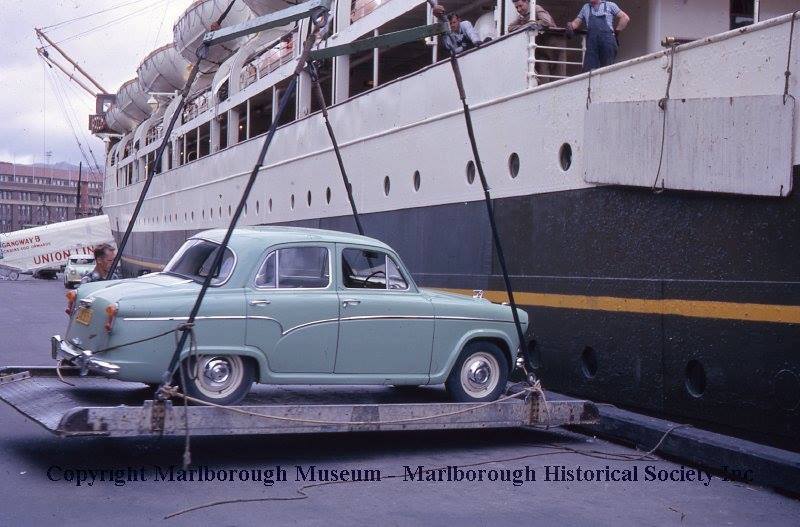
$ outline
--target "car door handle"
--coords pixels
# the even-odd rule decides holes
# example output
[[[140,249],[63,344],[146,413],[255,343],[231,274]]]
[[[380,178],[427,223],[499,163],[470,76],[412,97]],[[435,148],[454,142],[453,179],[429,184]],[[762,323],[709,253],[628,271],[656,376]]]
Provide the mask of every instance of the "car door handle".
[[[361,303],[361,301],[360,300],[352,299],[344,299],[346,300],[342,300],[342,305],[343,307],[347,307],[351,305],[357,305]]]
[[[265,300],[252,300],[248,303],[252,306],[268,305],[272,302],[269,300],[263,299]]]

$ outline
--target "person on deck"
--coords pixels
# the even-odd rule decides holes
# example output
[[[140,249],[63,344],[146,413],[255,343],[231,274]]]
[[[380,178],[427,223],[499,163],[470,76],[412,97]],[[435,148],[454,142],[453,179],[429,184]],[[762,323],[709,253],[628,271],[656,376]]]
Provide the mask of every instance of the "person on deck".
[[[443,42],[447,50],[451,49],[457,54],[477,46],[481,43],[478,33],[470,22],[461,20],[458,14],[454,13],[449,13],[446,15],[451,31],[443,36]]]
[[[624,30],[630,21],[630,17],[613,2],[602,0],[589,0],[582,8],[575,20],[566,25],[567,33],[570,37],[572,32],[585,26],[587,31],[586,46],[583,68],[584,72],[609,65],[615,61],[618,50],[618,45],[616,34]],[[616,20],[616,28],[613,26]]]
[[[556,23],[550,13],[537,3],[535,7],[535,16],[531,20],[530,11],[530,0],[514,0],[514,6],[518,14],[518,18],[508,26],[508,31],[514,31],[531,23],[537,24],[543,27],[550,28],[556,27]]]
[[[81,283],[87,283],[105,280],[116,255],[116,249],[112,246],[108,244],[102,244],[94,249],[94,253],[96,265],[92,272],[82,278]],[[118,279],[119,275],[115,272],[109,279]]]
[[[535,24],[543,28],[555,28],[557,25],[550,13],[537,3],[535,7],[535,13],[531,19],[530,6],[530,0],[515,0],[514,5],[519,17],[508,26],[509,32],[525,27],[530,24]],[[559,59],[563,63],[566,59],[558,55],[557,50],[536,48],[536,71],[541,76],[537,79],[540,84],[555,80],[558,75],[564,76],[564,72],[559,72],[556,63]],[[564,47],[563,37],[558,37],[554,35],[545,33],[537,36],[536,45],[548,47]]]

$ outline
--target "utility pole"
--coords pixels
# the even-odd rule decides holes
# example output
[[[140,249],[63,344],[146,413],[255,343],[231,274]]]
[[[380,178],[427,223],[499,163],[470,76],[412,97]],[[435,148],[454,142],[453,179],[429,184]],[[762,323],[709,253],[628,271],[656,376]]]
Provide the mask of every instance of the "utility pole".
[[[77,184],[76,203],[76,207],[75,218],[78,219],[79,215],[81,203],[81,190],[82,168],[82,161],[79,162],[78,180]]]

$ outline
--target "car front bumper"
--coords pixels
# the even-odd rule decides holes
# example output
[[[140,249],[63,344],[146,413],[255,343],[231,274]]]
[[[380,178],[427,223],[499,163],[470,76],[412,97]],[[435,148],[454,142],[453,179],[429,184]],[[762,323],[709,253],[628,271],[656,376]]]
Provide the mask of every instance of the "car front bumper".
[[[62,339],[61,335],[56,335],[51,338],[51,352],[53,359],[63,359],[80,368],[80,374],[85,375],[90,371],[99,373],[106,376],[113,376],[118,374],[120,369],[119,365],[93,357],[93,352],[90,350],[83,350]]]

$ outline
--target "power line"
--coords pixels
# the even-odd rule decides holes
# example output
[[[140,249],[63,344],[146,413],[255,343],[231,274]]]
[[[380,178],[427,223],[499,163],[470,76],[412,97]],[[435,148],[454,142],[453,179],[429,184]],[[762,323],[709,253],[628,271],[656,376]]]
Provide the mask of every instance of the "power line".
[[[100,14],[112,11],[130,5],[147,1],[145,0],[132,0],[132,1],[98,11],[77,17],[70,19],[51,25],[42,27],[41,30],[48,29],[57,28],[71,23],[77,21],[81,20]]]
[[[87,30],[72,35],[64,38],[56,42],[58,44],[72,40],[111,26],[128,19],[139,15],[163,3],[168,0],[157,0],[157,1],[138,10],[96,26]]]

